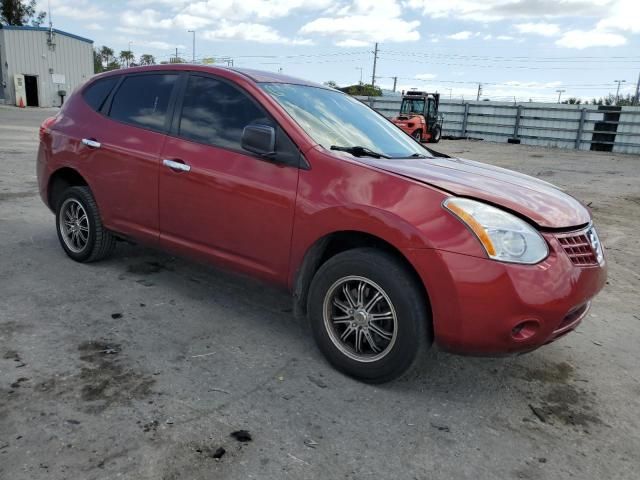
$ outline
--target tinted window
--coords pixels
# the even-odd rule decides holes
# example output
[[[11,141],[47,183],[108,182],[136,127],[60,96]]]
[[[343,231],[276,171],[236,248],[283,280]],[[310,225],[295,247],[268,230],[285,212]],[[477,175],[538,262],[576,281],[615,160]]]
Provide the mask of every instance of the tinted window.
[[[107,97],[120,78],[121,77],[109,77],[104,79],[98,80],[87,87],[83,94],[84,99],[93,110],[99,111]]]
[[[172,91],[178,77],[176,74],[154,74],[152,75],[139,75],[126,78],[116,92],[111,106],[110,117],[123,122],[154,130],[164,130],[167,111]]]
[[[190,76],[185,93],[179,129],[179,136],[198,142],[237,150],[241,149],[241,138],[244,127],[252,123],[273,125],[266,115],[246,94],[227,84],[212,78],[199,76]]]

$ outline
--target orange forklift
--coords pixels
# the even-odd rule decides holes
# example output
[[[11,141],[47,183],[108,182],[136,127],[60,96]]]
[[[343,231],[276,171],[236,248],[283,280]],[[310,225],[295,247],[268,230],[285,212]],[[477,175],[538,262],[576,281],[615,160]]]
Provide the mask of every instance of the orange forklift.
[[[403,96],[399,115],[390,120],[397,126],[420,142],[438,143],[442,134],[443,116],[438,113],[440,97],[440,93],[431,93],[413,90],[406,92]]]

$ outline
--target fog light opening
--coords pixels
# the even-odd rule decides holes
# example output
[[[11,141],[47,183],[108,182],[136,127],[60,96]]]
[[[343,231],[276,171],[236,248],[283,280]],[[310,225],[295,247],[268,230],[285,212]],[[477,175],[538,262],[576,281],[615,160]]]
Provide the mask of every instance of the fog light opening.
[[[527,340],[534,336],[537,332],[539,328],[539,323],[534,320],[526,320],[516,325],[512,330],[511,334],[513,339],[517,341],[522,341]]]

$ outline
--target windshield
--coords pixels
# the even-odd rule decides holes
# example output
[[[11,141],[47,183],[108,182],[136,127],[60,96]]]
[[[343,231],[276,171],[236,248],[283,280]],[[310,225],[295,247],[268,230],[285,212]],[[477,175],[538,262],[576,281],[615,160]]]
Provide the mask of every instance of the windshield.
[[[388,157],[397,158],[406,158],[414,156],[431,156],[428,151],[385,118],[352,97],[341,92],[323,88],[293,84],[265,83],[260,86],[274,98],[305,131],[314,140],[328,150],[333,146],[344,147],[362,147]]]
[[[419,114],[423,114],[425,107],[425,99],[403,99],[401,107],[401,114],[409,114],[414,113]]]

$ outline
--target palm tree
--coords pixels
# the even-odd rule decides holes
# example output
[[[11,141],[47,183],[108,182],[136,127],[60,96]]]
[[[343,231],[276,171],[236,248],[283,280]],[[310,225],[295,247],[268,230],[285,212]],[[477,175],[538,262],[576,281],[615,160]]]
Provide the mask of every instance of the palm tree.
[[[139,60],[140,65],[153,65],[157,62],[155,62],[155,58],[153,55],[149,54],[144,54],[140,56],[140,62]]]
[[[126,67],[129,67],[131,62],[135,59],[134,55],[133,54],[130,50],[125,50],[127,51],[121,51],[119,56],[121,63],[123,67],[124,67],[126,63]]]
[[[106,46],[102,46],[99,51],[99,54],[102,60],[105,69],[109,69],[108,68],[114,56],[114,50]]]

